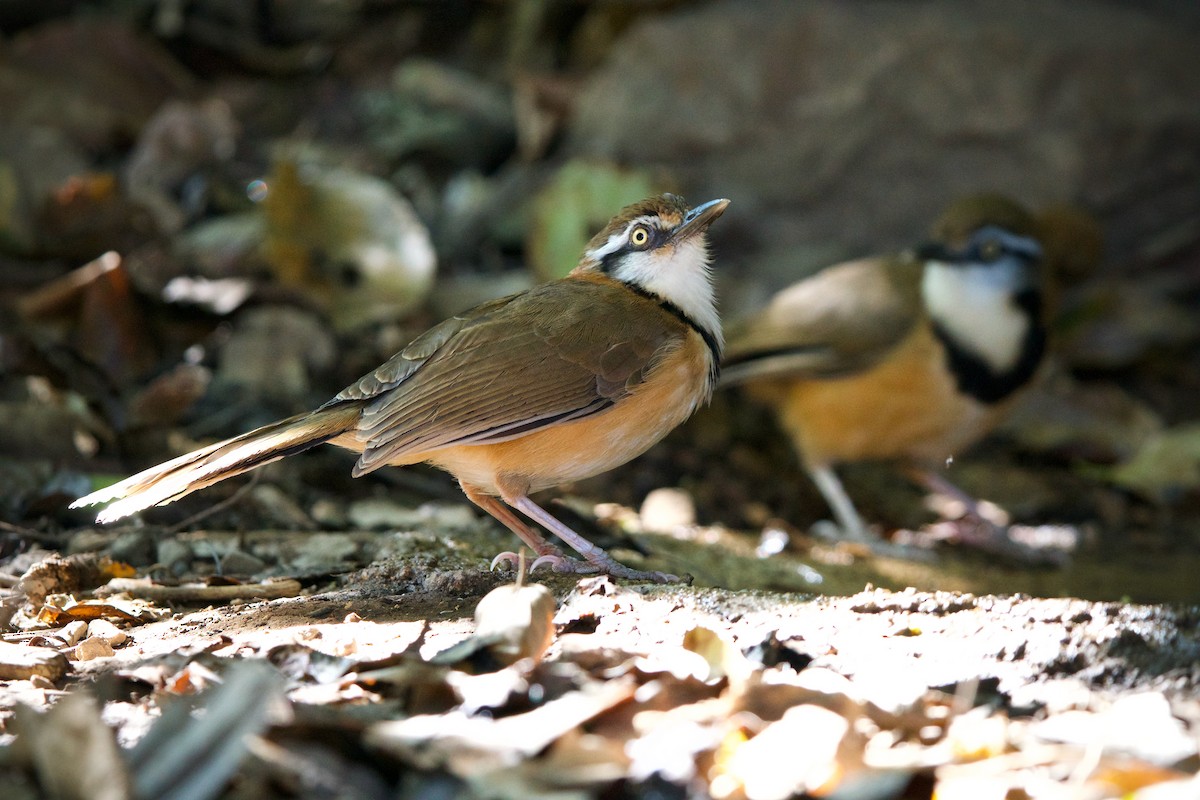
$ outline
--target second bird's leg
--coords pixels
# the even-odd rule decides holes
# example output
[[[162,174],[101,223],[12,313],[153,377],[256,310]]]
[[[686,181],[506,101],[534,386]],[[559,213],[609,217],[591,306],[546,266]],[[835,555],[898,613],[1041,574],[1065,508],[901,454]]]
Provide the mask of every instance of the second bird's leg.
[[[928,551],[886,541],[869,529],[858,512],[836,472],[828,465],[811,465],[807,467],[811,478],[830,507],[839,528],[847,542],[862,546],[879,555],[931,562],[934,556]]]
[[[836,473],[828,465],[808,466],[810,477],[826,501],[832,511],[838,526],[846,540],[873,545],[879,538],[869,531]]]
[[[957,537],[962,544],[1006,558],[1016,563],[1039,565],[1043,564],[1060,565],[1066,560],[1065,554],[1051,548],[1038,548],[1016,541],[1010,534],[1010,522],[1007,512],[990,502],[977,499],[932,469],[909,464],[904,471],[908,478],[932,493],[947,497],[961,505],[962,511],[957,518],[948,522],[956,528]]]

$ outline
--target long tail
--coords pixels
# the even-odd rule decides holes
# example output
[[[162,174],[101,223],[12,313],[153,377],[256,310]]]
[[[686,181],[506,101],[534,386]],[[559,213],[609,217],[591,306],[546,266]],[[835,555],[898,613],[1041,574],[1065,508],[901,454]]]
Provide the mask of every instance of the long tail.
[[[114,521],[155,505],[165,505],[192,492],[293,454],[301,452],[343,434],[353,427],[359,413],[358,405],[348,404],[286,419],[192,452],[150,468],[115,484],[78,499],[71,504],[71,508],[111,503],[96,516],[100,523]]]

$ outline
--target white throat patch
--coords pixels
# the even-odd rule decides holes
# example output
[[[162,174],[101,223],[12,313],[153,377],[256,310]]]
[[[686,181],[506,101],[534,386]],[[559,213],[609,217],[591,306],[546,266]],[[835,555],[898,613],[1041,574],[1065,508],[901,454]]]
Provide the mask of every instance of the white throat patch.
[[[980,357],[996,372],[1004,372],[1016,366],[1020,357],[1023,343],[1032,321],[1026,312],[1016,306],[1013,301],[1014,295],[1024,287],[1017,264],[948,264],[936,261],[926,263],[922,281],[922,296],[930,315],[956,343]]]
[[[677,306],[686,316],[714,337],[722,347],[724,342],[709,267],[709,255],[704,235],[697,235],[675,245],[670,245],[652,250],[625,254],[612,274],[613,278],[642,288]]]

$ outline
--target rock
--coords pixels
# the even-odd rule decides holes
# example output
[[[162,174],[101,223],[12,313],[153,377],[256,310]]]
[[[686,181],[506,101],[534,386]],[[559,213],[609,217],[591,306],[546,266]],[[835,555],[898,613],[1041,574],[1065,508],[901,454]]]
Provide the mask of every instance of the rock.
[[[266,568],[266,562],[248,553],[238,550],[234,550],[224,555],[220,560],[221,573],[225,575],[255,575]]]
[[[89,661],[99,658],[115,656],[115,652],[112,645],[103,638],[92,636],[81,641],[73,650],[74,660],[79,661]]]
[[[163,567],[171,574],[175,576],[183,575],[191,570],[191,565],[194,555],[192,548],[188,543],[173,537],[158,540],[156,547],[157,553],[157,563]]]
[[[37,675],[55,682],[69,671],[70,667],[66,656],[52,648],[36,647],[0,642],[0,680],[27,680]]]
[[[670,488],[660,488],[651,491],[642,503],[639,514],[643,528],[649,530],[667,532],[696,523],[696,510],[694,501],[691,495],[682,489]]]
[[[67,624],[62,630],[61,637],[68,646],[73,646],[83,639],[88,630],[88,623],[81,620],[77,620]]]
[[[88,637],[101,639],[115,648],[125,643],[128,639],[127,634],[119,629],[110,621],[103,619],[96,619],[89,622],[87,628]]]
[[[728,196],[735,200],[715,235],[759,242],[717,271],[728,279],[759,274],[759,260],[817,243],[863,254],[912,245],[947,198],[986,188],[1014,195],[1033,207],[1069,200],[1101,209],[1114,252],[1126,251],[1149,230],[1168,229],[1194,213],[1194,188],[1200,177],[1199,51],[1193,31],[1128,4],[1093,6],[1083,15],[1069,3],[934,0],[918,4],[773,1],[758,3],[718,2],[639,20],[622,37],[581,94],[568,136],[569,154],[670,169],[695,201]],[[773,289],[823,265],[791,259]]]

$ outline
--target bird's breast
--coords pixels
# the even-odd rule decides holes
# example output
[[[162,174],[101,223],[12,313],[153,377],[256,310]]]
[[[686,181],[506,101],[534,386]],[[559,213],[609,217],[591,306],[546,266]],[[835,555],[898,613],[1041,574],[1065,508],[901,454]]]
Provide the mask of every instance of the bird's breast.
[[[1003,412],[1002,406],[984,404],[961,392],[948,368],[943,347],[926,323],[915,329],[887,358],[865,371],[844,378],[800,381],[772,387],[772,404],[778,407],[782,424],[794,439],[810,464],[899,459],[934,461],[957,455],[993,427]]]

